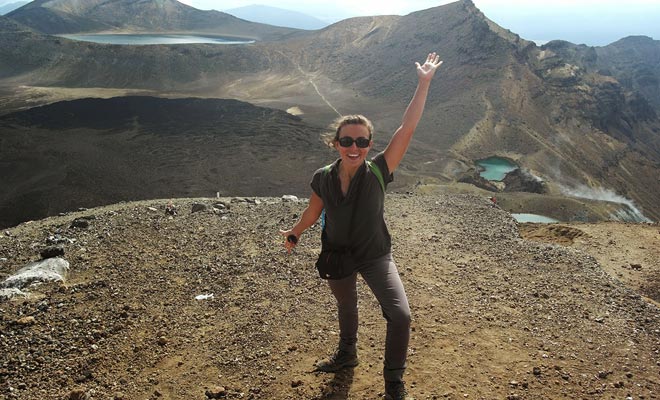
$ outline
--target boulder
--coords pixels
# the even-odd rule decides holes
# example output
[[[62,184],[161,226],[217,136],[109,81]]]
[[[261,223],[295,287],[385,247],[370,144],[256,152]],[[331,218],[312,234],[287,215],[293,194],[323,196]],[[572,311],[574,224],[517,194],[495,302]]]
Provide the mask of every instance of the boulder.
[[[224,202],[220,201],[215,203],[214,204],[213,206],[218,209],[230,209],[230,203],[228,202]]]
[[[493,192],[499,192],[498,187],[488,180],[480,176],[478,171],[474,169],[471,169],[458,178],[458,182],[471,184],[482,189]]]
[[[53,281],[65,282],[67,276],[69,271],[69,263],[62,258],[56,257],[30,263],[16,272],[16,273],[8,277],[5,281],[0,284],[0,288],[13,288],[22,289],[34,283],[50,282]]]
[[[292,202],[296,203],[300,201],[299,200],[297,196],[291,195],[283,195],[281,199],[282,199],[282,202]]]

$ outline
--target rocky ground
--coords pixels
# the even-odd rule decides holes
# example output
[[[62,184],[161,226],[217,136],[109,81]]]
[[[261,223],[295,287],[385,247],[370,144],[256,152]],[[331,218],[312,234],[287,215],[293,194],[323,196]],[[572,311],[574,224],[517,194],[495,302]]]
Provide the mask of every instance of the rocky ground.
[[[318,278],[312,264],[320,247],[318,226],[305,233],[293,255],[285,254],[277,230],[292,225],[305,205],[273,199],[228,202],[229,210],[191,212],[194,201],[212,206],[217,199],[174,200],[178,215],[165,214],[167,200],[117,204],[24,224],[0,234],[0,280],[38,257],[48,239],[64,242],[65,258],[72,266],[66,284],[47,284],[28,289],[32,296],[0,302],[0,399],[371,399],[380,398],[385,323],[369,289],[359,280],[361,317],[358,367],[335,374],[314,373],[313,363],[333,350],[338,338],[334,301],[324,282]],[[387,220],[394,239],[393,250],[412,306],[413,317],[407,385],[416,399],[660,399],[660,309],[625,280],[608,273],[597,261],[602,246],[575,245],[576,241],[600,237],[585,228],[573,242],[545,243],[524,239],[511,216],[481,196],[436,194],[430,195],[387,195]],[[645,272],[660,271],[657,257],[642,261],[627,260]],[[628,245],[653,250],[643,234]],[[658,225],[645,225],[652,240],[657,240]],[[553,240],[554,232],[536,233],[536,239]],[[70,224],[80,217],[87,217],[86,223]]]
[[[522,237],[532,240],[550,243],[554,243],[579,249],[592,255],[606,272],[644,296],[648,300],[660,306],[660,230],[657,224],[646,224],[606,222],[596,223],[549,224],[522,224],[520,230]]]

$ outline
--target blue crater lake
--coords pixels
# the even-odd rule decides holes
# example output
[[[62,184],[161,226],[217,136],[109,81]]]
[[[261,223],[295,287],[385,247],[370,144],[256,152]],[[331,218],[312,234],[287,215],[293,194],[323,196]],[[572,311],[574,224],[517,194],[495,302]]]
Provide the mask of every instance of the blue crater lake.
[[[185,34],[67,34],[57,36],[72,40],[83,41],[107,44],[130,45],[194,44],[223,44],[227,45],[234,44],[247,44],[254,43],[254,40],[242,38],[231,38],[216,36],[184,35]]]
[[[480,172],[480,176],[488,180],[493,181],[499,181],[503,180],[507,173],[518,169],[518,166],[506,159],[498,157],[492,157],[481,160],[477,160],[475,163],[484,169],[484,170]]]

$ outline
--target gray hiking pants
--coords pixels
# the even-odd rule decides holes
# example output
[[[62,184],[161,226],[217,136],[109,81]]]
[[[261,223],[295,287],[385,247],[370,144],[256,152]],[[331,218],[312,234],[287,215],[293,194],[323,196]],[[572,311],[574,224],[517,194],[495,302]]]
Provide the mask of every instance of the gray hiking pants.
[[[355,353],[356,349],[358,326],[358,307],[356,283],[357,273],[361,275],[378,300],[387,323],[387,328],[383,376],[386,381],[401,381],[406,367],[407,352],[410,335],[410,329],[411,315],[406,294],[391,253],[362,265],[358,269],[352,276],[339,280],[328,280],[331,291],[337,300],[340,331],[340,338],[339,349]]]

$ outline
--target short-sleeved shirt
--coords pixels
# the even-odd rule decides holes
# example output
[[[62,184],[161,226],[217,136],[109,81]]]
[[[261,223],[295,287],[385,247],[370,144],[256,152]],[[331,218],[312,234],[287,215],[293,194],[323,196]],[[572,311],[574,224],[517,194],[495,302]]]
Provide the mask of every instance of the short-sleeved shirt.
[[[325,232],[322,245],[333,248],[351,248],[354,257],[360,261],[369,261],[383,256],[391,252],[391,238],[384,220],[384,192],[377,177],[365,163],[357,171],[350,183],[346,196],[342,194],[338,170],[341,159],[337,159],[331,166],[330,171],[324,173],[324,168],[318,169],[314,174],[310,185],[314,191],[323,201],[326,215],[325,224]],[[373,157],[372,162],[380,169],[385,185],[393,181],[393,176],[390,172],[382,152]]]

